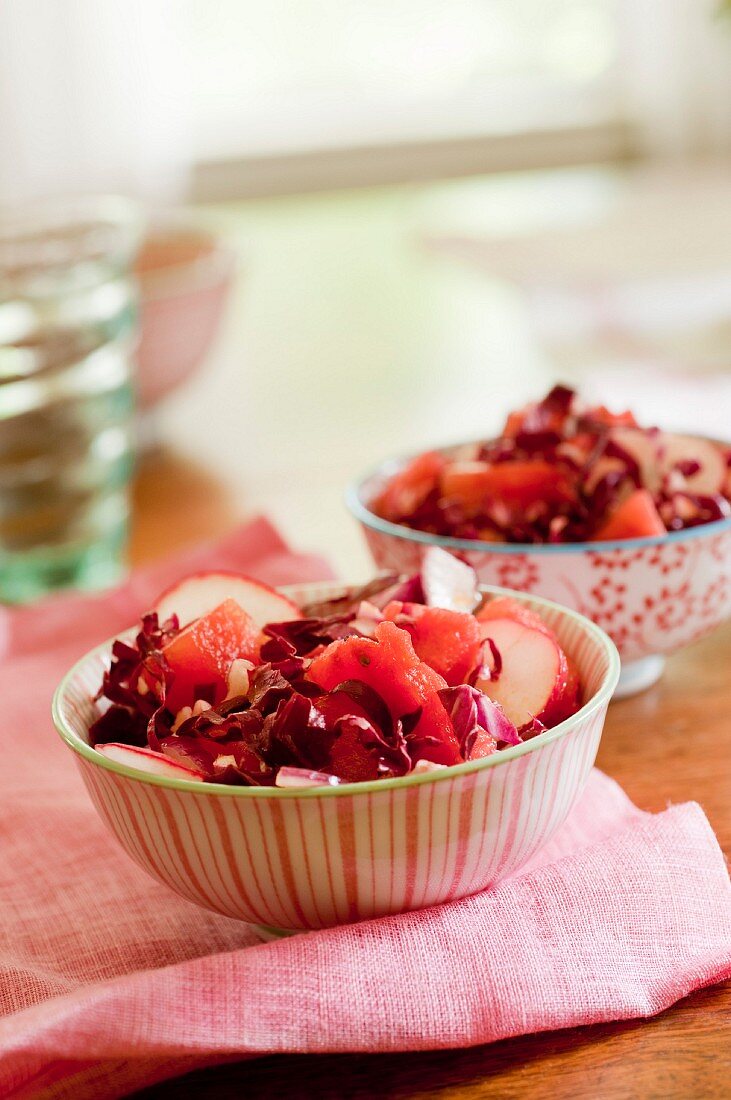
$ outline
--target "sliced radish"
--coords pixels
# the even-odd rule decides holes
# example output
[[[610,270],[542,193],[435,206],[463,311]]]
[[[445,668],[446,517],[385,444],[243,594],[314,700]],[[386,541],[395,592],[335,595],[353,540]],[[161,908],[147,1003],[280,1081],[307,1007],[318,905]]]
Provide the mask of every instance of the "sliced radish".
[[[501,659],[501,670],[496,680],[479,679],[475,686],[495,702],[501,705],[506,715],[518,729],[537,718],[547,726],[564,718],[569,672],[566,656],[551,634],[525,625],[511,618],[488,620],[482,624],[483,634],[494,642]]]
[[[725,458],[721,449],[718,445],[701,437],[685,436],[666,433],[662,435],[660,467],[662,475],[667,475],[678,463],[695,462],[699,463],[699,470],[684,476],[685,490],[690,493],[701,495],[712,495],[723,491],[727,470]]]
[[[427,605],[455,611],[470,612],[479,604],[478,582],[476,574],[472,567],[441,548],[434,546],[427,549],[423,556],[421,567],[421,579]]]
[[[164,755],[147,748],[131,746],[117,743],[109,743],[96,746],[96,751],[116,762],[144,773],[174,779],[199,780],[203,778],[202,773],[174,762]]]
[[[530,609],[527,605],[511,597],[494,597],[485,603],[481,609],[476,613],[476,618],[481,622],[498,619],[509,619],[536,630],[549,634],[556,644],[560,644],[555,634],[538,614]]]
[[[611,437],[622,450],[637,463],[640,477],[640,484],[654,494],[660,487],[662,480],[662,474],[660,465],[664,435],[659,432],[648,432],[641,429],[619,427],[611,431]]]
[[[592,494],[598,485],[607,475],[614,474],[623,474],[626,470],[626,463],[619,458],[615,457],[602,456],[598,459],[589,467],[583,486],[585,494]]]
[[[272,588],[248,577],[233,572],[219,571],[209,571],[191,575],[164,591],[158,599],[155,608],[161,621],[176,613],[182,627],[214,609],[228,599],[234,599],[251,617],[259,628],[270,622],[284,621],[302,618],[301,610],[293,602]]]

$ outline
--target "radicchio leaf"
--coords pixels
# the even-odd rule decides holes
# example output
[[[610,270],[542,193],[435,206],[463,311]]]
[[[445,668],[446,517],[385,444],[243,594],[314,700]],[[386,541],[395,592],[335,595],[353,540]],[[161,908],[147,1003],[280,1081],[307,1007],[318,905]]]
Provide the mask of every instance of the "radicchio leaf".
[[[479,661],[465,679],[468,684],[473,686],[480,680],[497,682],[502,671],[503,662],[499,649],[492,638],[486,637],[482,643]],[[491,654],[488,659],[487,653]]]
[[[478,689],[467,684],[455,686],[439,690],[437,694],[449,715],[464,759],[469,759],[476,738],[482,729],[498,743],[513,745],[521,743],[520,734],[501,708]]]
[[[319,648],[334,641],[354,635],[359,635],[360,631],[354,626],[355,608],[347,613],[325,617],[313,617],[283,622],[270,623],[265,626],[263,631],[269,640],[261,647],[261,655],[264,660],[275,662],[286,658],[280,655],[289,647],[286,657],[298,656],[306,657]]]
[[[90,727],[89,736],[91,745],[115,741],[125,744],[147,746],[147,723],[164,702],[166,663],[162,649],[179,632],[177,617],[173,616],[160,625],[157,614],[151,613],[143,617],[140,630],[132,644],[117,640],[112,645],[112,659],[109,669],[105,671],[97,699],[104,697],[113,704]]]
[[[351,614],[362,600],[373,601],[374,597],[390,588],[399,581],[398,573],[382,574],[354,591],[349,591],[338,597],[322,601],[315,601],[303,606],[301,610],[305,619],[324,619]]]

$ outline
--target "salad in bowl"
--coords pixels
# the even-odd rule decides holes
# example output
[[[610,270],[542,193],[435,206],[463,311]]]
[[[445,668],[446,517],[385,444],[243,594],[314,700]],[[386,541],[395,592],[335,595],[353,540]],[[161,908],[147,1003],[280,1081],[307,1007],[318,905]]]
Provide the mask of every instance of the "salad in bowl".
[[[57,691],[53,711],[58,730],[75,757],[97,810],[133,858],[156,877],[198,904],[279,932],[322,926],[415,908],[474,893],[521,866],[563,821],[581,791],[594,759],[620,662],[612,643],[597,627],[565,609],[501,589],[483,590],[470,567],[436,548],[413,577],[381,576],[365,587],[319,586],[276,591],[235,573],[208,573],[189,577],[163,595],[137,628],[91,652],[71,670]]]
[[[575,714],[583,698],[579,674],[554,633],[539,615],[507,596],[489,599],[479,592],[474,570],[437,548],[426,557],[421,573],[404,580],[387,575],[343,597],[299,607],[284,596],[225,573],[190,578],[162,597],[157,610],[144,616],[134,640],[116,640],[96,698],[106,706],[89,728],[89,744],[112,760],[156,774],[232,785],[302,787],[374,781],[482,759],[537,735]]]

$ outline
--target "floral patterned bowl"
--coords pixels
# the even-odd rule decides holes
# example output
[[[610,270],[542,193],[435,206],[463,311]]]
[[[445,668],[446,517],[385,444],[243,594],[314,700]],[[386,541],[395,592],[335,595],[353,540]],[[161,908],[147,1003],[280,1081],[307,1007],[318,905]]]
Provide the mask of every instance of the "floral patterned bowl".
[[[708,633],[731,615],[731,518],[657,537],[627,540],[553,545],[504,544],[437,536],[383,520],[370,510],[369,504],[406,460],[388,462],[349,488],[346,499],[351,512],[361,523],[374,560],[380,568],[407,574],[417,572],[425,548],[437,544],[471,563],[481,583],[503,585],[552,599],[588,617],[612,636],[622,658],[622,672],[615,696],[620,698],[646,689],[662,675],[666,655]]]
[[[88,746],[88,728],[97,710],[93,697],[109,659],[110,642],[91,651],[65,677],[54,697],[53,716],[59,733],[76,758],[81,775],[99,815],[130,856],[146,871],[187,899],[217,912],[255,924],[263,938],[425,907],[472,894],[519,869],[550,837],[578,799],[596,756],[608,703],[619,676],[619,659],[614,645],[598,627],[571,611],[540,599],[516,596],[543,616],[579,669],[586,704],[571,718],[529,741],[486,758],[447,769],[380,781],[305,789],[237,787],[157,777],[121,766]],[[343,593],[343,588],[332,584],[286,589],[287,594],[303,603]]]

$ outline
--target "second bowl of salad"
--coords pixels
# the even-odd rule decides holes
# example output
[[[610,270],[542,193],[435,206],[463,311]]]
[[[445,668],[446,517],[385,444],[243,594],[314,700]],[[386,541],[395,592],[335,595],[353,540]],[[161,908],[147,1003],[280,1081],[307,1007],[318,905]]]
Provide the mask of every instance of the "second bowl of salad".
[[[512,413],[499,437],[387,461],[348,489],[348,505],[361,524],[378,567],[413,573],[427,548],[436,545],[469,562],[483,583],[508,586],[553,599],[589,617],[609,633],[620,651],[623,668],[617,695],[627,695],[651,685],[662,673],[666,655],[707,633],[731,615],[731,448],[714,440],[640,427],[632,414],[584,405],[574,391],[558,385],[542,400]]]

